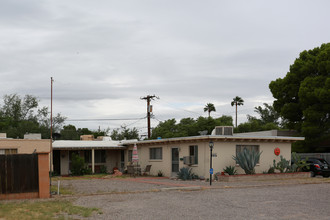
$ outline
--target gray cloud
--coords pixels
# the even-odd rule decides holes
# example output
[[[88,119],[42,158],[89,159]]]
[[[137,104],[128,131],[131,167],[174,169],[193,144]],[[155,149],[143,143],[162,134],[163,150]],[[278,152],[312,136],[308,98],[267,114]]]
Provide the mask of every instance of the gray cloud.
[[[54,109],[70,118],[92,118],[115,117],[120,118],[139,117],[145,114],[145,102],[138,99],[142,96],[149,94],[157,94],[162,98],[154,103],[155,116],[162,120],[169,118],[196,117],[204,114],[203,107],[208,102],[214,102],[218,110],[215,114],[225,114],[234,115],[230,102],[234,96],[239,95],[245,100],[245,105],[240,110],[239,122],[246,120],[246,114],[253,114],[253,108],[265,102],[272,103],[272,97],[267,86],[271,81],[284,76],[293,62],[302,50],[311,49],[329,41],[330,31],[327,27],[330,17],[328,10],[330,3],[323,1],[312,2],[308,1],[243,1],[227,2],[211,0],[207,2],[197,1],[166,1],[162,2],[142,1],[69,1],[23,1],[4,0],[0,9],[0,58],[0,95],[13,93],[37,95],[43,104],[49,105],[50,93],[50,77],[54,76]],[[79,126],[95,128],[99,125],[113,127],[132,122],[71,122]],[[144,120],[132,124],[145,130]],[[153,125],[159,123],[155,118]]]

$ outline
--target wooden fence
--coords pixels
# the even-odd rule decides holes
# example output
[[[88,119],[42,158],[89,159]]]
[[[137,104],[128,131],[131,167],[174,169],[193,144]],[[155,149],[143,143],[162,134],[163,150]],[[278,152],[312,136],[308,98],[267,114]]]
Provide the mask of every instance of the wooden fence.
[[[39,185],[38,162],[38,154],[16,154],[14,155],[0,155],[0,194],[22,193],[33,192],[39,192]]]
[[[324,159],[328,162],[330,163],[330,153],[296,153],[299,155],[303,158],[320,158]]]

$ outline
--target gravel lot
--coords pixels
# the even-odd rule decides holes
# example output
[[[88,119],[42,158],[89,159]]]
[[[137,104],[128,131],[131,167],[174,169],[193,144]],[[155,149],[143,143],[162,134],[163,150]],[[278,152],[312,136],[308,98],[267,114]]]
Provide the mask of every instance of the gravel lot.
[[[76,205],[102,208],[103,215],[96,214],[89,219],[330,219],[330,184],[300,184],[302,185],[265,186],[246,188],[215,189],[196,191],[180,191],[154,192],[131,194],[115,194],[92,196],[83,196],[78,198],[75,202]]]
[[[330,178],[313,178],[286,180],[229,183],[219,182],[214,182],[209,189],[209,183],[204,181],[178,181],[166,179],[150,178],[127,178],[127,179],[115,178],[105,179],[95,179],[61,180],[61,185],[65,187],[69,187],[75,191],[75,195],[72,199],[76,205],[90,207],[95,207],[100,208],[103,214],[96,214],[88,219],[330,219]],[[203,190],[193,191],[176,190],[162,191],[160,189],[178,188],[182,189],[190,186],[201,186]]]

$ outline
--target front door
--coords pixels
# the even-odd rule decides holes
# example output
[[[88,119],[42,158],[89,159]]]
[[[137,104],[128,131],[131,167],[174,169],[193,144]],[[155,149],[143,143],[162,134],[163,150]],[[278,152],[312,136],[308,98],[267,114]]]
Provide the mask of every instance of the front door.
[[[178,148],[172,148],[172,175],[176,175],[179,171],[179,152]]]

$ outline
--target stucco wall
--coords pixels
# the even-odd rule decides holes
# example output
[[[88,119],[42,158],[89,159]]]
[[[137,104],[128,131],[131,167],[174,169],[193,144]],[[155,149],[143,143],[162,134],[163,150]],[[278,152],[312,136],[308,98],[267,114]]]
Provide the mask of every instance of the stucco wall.
[[[36,149],[36,153],[46,152],[50,152],[50,140],[46,139],[36,140],[13,139],[0,139],[0,149],[17,149],[17,153],[20,154],[30,154],[34,152]]]
[[[121,151],[119,150],[107,150],[106,153],[106,164],[107,170],[108,172],[112,172],[114,167],[120,168]]]
[[[231,143],[221,142],[215,142],[213,153],[217,153],[217,157],[213,157],[213,163],[214,173],[218,172],[222,172],[226,166],[236,166],[236,170],[238,171],[238,174],[244,174],[244,170],[240,168],[232,158],[233,155],[236,155],[236,145],[259,145],[261,154],[260,157],[260,163],[255,167],[256,173],[261,173],[264,171],[268,171],[269,167],[273,165],[273,160],[279,161],[279,156],[274,155],[274,148],[279,147],[281,151],[281,155],[285,158],[289,160],[291,159],[291,143],[271,143],[265,142],[267,143],[257,142],[235,142]],[[209,164],[206,170],[206,174],[209,172]],[[209,163],[209,156],[207,157],[208,165]]]
[[[179,158],[183,158],[185,156],[189,156],[189,146],[194,145],[198,145],[198,164],[190,166],[195,174],[206,177],[206,179],[209,175],[210,163],[210,151],[208,142],[197,142],[195,143],[183,143],[163,144],[147,145],[137,146],[139,157],[139,163],[143,169],[147,165],[152,165],[151,170],[151,175],[157,175],[158,171],[161,170],[165,176],[171,177],[172,173],[171,171],[172,161],[171,148],[179,148]],[[235,162],[231,157],[236,154],[236,145],[259,145],[262,152],[260,159],[260,164],[257,165],[256,170],[257,173],[261,173],[269,169],[270,166],[273,165],[273,160],[279,161],[279,156],[274,155],[274,148],[279,147],[281,151],[281,155],[290,161],[291,155],[291,143],[261,142],[214,142],[214,146],[213,153],[217,153],[217,157],[212,158],[214,173],[221,172],[227,166],[235,166],[239,174],[243,174],[244,172]],[[149,148],[162,147],[162,160],[149,160]],[[179,162],[179,168],[181,168],[188,165],[184,165],[182,159]],[[130,146],[129,150],[133,150]]]

